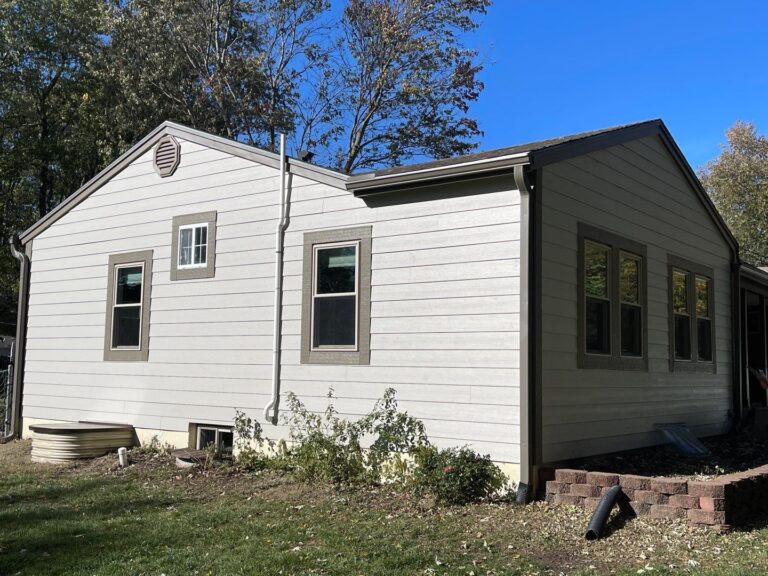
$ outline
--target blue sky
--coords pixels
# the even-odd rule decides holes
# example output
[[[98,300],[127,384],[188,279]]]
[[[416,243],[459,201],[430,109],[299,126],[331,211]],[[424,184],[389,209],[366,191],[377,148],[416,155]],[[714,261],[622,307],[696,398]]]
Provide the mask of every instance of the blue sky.
[[[486,88],[471,112],[486,133],[479,146],[482,150],[652,118],[662,117],[694,169],[716,156],[725,140],[724,131],[737,120],[753,121],[761,133],[768,132],[768,3],[756,1],[733,1],[627,0],[597,1],[496,0],[478,29],[465,41],[478,50],[486,67],[482,75]]]

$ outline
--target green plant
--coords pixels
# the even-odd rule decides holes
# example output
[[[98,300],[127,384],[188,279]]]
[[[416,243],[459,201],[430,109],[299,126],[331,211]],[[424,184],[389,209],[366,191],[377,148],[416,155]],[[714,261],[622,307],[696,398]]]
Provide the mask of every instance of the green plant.
[[[413,453],[415,465],[412,482],[417,492],[426,492],[432,494],[438,502],[448,504],[464,504],[487,498],[502,490],[506,483],[506,477],[487,455],[480,455],[467,447],[440,450],[433,446],[426,446],[415,449]]]
[[[236,410],[234,425],[235,448],[234,453],[235,461],[239,467],[249,470],[261,470],[267,467],[269,459],[268,450],[272,447],[271,443],[263,438],[261,426],[258,421],[249,417],[241,410]]]
[[[161,440],[157,435],[153,435],[149,441],[133,448],[133,452],[138,454],[159,455],[169,455],[173,448],[169,443]]]
[[[405,469],[403,455],[411,452],[414,448],[428,444],[423,424],[418,420],[398,410],[394,389],[387,389],[370,413],[357,420],[350,420],[340,417],[334,405],[333,389],[329,389],[327,408],[320,415],[311,411],[292,393],[287,394],[288,412],[282,419],[289,428],[290,445],[285,448],[282,455],[283,463],[303,479],[325,479],[337,484],[379,484],[385,474],[401,476],[400,472]]]

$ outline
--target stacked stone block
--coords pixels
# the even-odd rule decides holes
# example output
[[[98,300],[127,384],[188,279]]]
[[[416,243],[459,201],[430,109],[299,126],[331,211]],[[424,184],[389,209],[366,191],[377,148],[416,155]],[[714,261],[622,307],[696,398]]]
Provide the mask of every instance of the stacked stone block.
[[[554,505],[568,504],[594,510],[607,490],[616,485],[621,487],[636,514],[665,519],[687,519],[690,524],[713,526],[722,532],[735,525],[742,525],[758,517],[768,515],[768,465],[745,472],[721,476],[709,481],[699,481],[673,478],[626,475],[570,469],[555,469],[554,479],[546,483],[546,500]]]

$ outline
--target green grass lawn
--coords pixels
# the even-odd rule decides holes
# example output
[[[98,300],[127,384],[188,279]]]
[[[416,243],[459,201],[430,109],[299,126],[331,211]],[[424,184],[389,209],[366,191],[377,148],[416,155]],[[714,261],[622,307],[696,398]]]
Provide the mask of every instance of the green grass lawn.
[[[222,470],[179,470],[165,457],[140,456],[127,470],[116,470],[114,456],[72,466],[31,465],[27,441],[0,446],[0,575],[224,575],[319,574],[338,575],[601,574],[605,573],[648,574],[673,573],[762,574],[768,571],[768,529],[758,528],[721,536],[704,529],[690,529],[683,523],[641,520],[615,523],[606,539],[589,543],[581,539],[589,517],[579,510],[536,504],[524,507],[507,504],[481,504],[457,508],[440,508],[389,488],[338,492],[327,486],[314,486],[275,476],[253,477]]]

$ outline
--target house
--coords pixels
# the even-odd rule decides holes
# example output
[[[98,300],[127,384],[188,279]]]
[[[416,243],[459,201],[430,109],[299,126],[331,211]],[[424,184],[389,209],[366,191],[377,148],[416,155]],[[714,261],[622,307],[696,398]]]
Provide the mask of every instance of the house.
[[[188,446],[209,438],[229,443],[235,407],[275,423],[281,395],[293,390],[311,409],[322,410],[332,386],[342,415],[363,415],[388,386],[396,389],[401,406],[424,421],[430,438],[442,446],[468,445],[498,461],[509,475],[527,485],[543,463],[661,443],[657,423],[684,422],[700,437],[725,432],[744,409],[766,400],[746,376],[748,366],[766,367],[765,307],[768,273],[740,265],[737,244],[662,122],[655,120],[460,157],[348,176],[171,123],[164,123],[18,238],[15,250],[22,272],[18,342],[24,370],[17,370],[15,425],[22,435],[39,422],[93,421],[132,424],[143,442],[155,434],[173,445]],[[280,423],[265,425],[268,437],[286,434]]]

